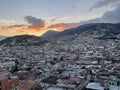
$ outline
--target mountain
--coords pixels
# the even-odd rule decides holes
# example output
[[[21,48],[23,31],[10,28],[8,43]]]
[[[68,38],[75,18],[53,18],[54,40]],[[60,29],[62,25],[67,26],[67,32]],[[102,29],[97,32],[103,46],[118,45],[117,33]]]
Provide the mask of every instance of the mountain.
[[[35,45],[42,45],[46,43],[47,42],[51,42],[44,38],[53,38],[57,40],[62,39],[62,38],[67,40],[70,41],[71,41],[77,38],[81,38],[86,37],[96,39],[120,39],[120,23],[113,24],[107,23],[90,23],[92,24],[87,24],[74,28],[73,28],[66,30],[62,31],[64,32],[59,32],[53,31],[51,30],[47,32],[41,37],[39,37],[31,35],[23,35],[19,36],[9,37],[1,41],[0,40],[0,45],[11,46],[20,46]]]
[[[54,35],[59,33],[59,32],[51,30],[48,31],[41,36],[44,38],[50,38],[54,36]]]
[[[100,39],[104,38],[102,39],[115,39],[119,37],[120,39],[120,23],[113,24],[109,23],[89,23],[91,24],[86,24],[78,27],[65,30],[62,32],[60,32],[56,34],[55,33],[53,37],[55,38],[59,38],[65,36],[69,36],[77,34],[77,35],[86,36],[94,36],[94,38]]]
[[[9,46],[24,46],[37,45],[42,45],[50,41],[47,40],[36,36],[30,35],[19,35],[21,36],[17,36],[9,37],[1,41],[0,40],[0,45]]]
[[[0,36],[0,41],[8,37],[5,36]]]

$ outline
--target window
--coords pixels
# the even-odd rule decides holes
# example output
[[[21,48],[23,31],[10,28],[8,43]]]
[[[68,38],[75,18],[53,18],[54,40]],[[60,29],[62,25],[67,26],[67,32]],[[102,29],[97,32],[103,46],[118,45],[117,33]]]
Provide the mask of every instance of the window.
[[[117,86],[120,86],[120,81],[117,81]]]
[[[0,82],[0,87],[1,85],[1,80]]]

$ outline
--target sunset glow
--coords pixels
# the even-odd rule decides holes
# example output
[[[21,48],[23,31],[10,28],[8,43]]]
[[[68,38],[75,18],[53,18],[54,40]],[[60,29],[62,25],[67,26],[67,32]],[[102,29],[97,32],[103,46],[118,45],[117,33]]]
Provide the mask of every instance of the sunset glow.
[[[44,33],[49,30],[52,30],[59,31],[59,32],[64,30],[67,29],[72,28],[70,26],[66,26],[58,25],[51,26],[39,27],[32,27],[21,25],[16,25],[14,26],[2,27],[0,30],[0,35],[8,36],[21,35],[26,34],[40,36]]]
[[[67,29],[72,28],[88,23],[96,23],[105,22],[110,23],[108,22],[113,22],[115,23],[119,21],[119,0],[95,0],[52,0],[35,0],[37,1],[29,0],[1,0],[0,3],[0,9],[1,13],[0,18],[0,36],[12,36],[17,35],[28,34],[32,35],[41,36],[41,35],[49,30],[60,31],[58,32],[63,31]],[[112,2],[113,6],[111,6],[111,4]]]

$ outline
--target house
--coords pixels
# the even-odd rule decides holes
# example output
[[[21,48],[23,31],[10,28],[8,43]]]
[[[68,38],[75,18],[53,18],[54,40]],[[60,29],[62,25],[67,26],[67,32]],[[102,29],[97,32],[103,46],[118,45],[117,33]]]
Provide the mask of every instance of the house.
[[[10,72],[0,72],[0,90],[19,90],[19,79],[17,77],[11,78],[10,77]]]
[[[23,81],[22,79],[22,81],[16,76],[11,76],[11,73],[9,72],[0,72],[0,90],[34,90],[34,86],[33,88],[34,84],[35,83],[28,81]]]

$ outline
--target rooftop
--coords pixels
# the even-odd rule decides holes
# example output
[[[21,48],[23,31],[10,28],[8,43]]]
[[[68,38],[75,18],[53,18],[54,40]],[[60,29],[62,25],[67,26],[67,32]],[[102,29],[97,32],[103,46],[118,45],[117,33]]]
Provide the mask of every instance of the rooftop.
[[[20,90],[28,90],[32,88],[33,85],[34,84],[28,81],[25,81],[23,85]]]
[[[10,72],[0,72],[0,80],[2,78],[10,75]]]

